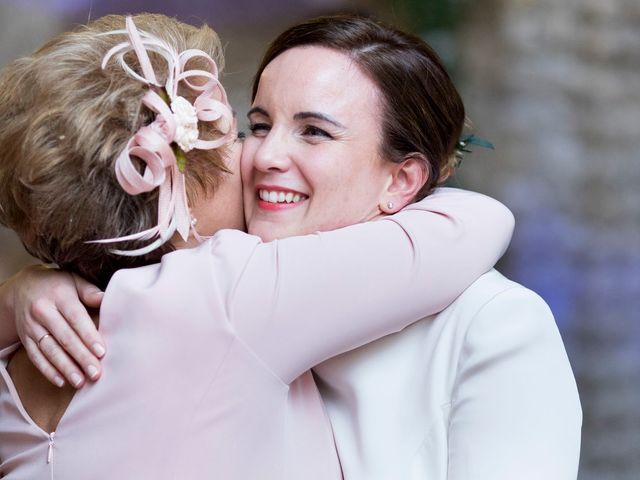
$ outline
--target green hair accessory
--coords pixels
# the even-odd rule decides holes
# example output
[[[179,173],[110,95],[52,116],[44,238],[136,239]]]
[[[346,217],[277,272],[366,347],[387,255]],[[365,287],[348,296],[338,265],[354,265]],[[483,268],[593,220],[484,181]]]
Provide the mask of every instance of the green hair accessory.
[[[467,153],[471,153],[472,151],[469,146],[473,145],[494,150],[495,148],[493,144],[487,140],[477,136],[473,134],[469,134],[460,138],[456,145],[454,149],[454,155],[456,160],[455,167],[457,168],[461,163],[465,154]]]

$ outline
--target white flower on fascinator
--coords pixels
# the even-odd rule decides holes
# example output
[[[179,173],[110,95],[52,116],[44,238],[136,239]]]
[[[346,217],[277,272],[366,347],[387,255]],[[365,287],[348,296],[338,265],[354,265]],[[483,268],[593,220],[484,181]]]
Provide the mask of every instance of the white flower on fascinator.
[[[234,120],[223,86],[218,82],[218,66],[208,53],[195,49],[189,49],[179,53],[170,45],[161,39],[137,29],[131,17],[126,17],[126,30],[113,30],[105,35],[127,35],[128,39],[112,47],[103,58],[101,68],[105,69],[113,57],[128,75],[150,87],[142,99],[142,104],[156,115],[151,124],[140,127],[130,139],[116,160],[115,171],[119,183],[129,195],[138,195],[159,188],[158,221],[156,226],[143,231],[120,237],[90,241],[94,243],[108,244],[129,241],[151,241],[146,246],[131,250],[110,250],[114,254],[128,256],[146,255],[171,239],[176,232],[186,241],[191,233],[200,242],[205,239],[194,228],[186,191],[185,170],[187,163],[185,153],[195,149],[207,151],[220,148],[232,141]],[[166,82],[164,86],[157,78],[149,57],[148,51],[161,55],[167,62]],[[222,135],[214,139],[205,140],[199,138],[198,125],[200,121],[215,125]],[[192,91],[198,96],[192,103],[177,94],[179,85]],[[186,69],[187,63],[195,57],[207,64],[202,70]],[[124,57],[130,52],[136,53],[140,68],[132,68]],[[141,172],[139,162],[145,165]]]
[[[175,116],[176,124],[176,128],[174,140],[185,153],[195,148],[197,142],[199,137],[198,124],[198,116],[195,107],[187,100],[184,97],[178,96],[171,101],[170,107]]]

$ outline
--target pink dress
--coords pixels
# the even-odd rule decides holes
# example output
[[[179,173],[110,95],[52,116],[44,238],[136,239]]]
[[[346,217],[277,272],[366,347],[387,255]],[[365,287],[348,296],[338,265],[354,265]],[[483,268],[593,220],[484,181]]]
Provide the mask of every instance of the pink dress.
[[[120,479],[329,480],[342,478],[329,423],[309,369],[326,359],[393,332],[425,316],[440,311],[479,276],[492,267],[507,246],[513,226],[512,214],[502,205],[482,195],[443,188],[431,196],[391,217],[330,232],[262,243],[259,238],[236,231],[222,231],[198,248],[173,252],[156,265],[117,272],[107,289],[100,315],[100,329],[109,345],[102,380],[76,393],[54,433],[47,433],[36,426],[24,411],[5,367],[14,346],[0,352],[0,474],[9,479]]]

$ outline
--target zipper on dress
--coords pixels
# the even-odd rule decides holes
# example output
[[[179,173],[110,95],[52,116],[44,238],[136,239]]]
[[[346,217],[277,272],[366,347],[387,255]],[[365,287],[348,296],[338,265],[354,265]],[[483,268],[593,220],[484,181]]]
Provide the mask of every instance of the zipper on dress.
[[[54,444],[55,432],[51,432],[49,435],[49,440],[47,456],[47,464],[51,464],[53,460],[53,452]]]

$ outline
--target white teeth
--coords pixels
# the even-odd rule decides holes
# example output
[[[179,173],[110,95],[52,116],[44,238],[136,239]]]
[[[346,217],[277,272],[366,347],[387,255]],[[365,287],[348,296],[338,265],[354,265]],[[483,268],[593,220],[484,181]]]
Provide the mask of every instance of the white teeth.
[[[306,198],[305,196],[300,194],[291,192],[275,191],[270,191],[261,189],[258,191],[258,195],[261,200],[266,201],[272,203],[296,203]]]

